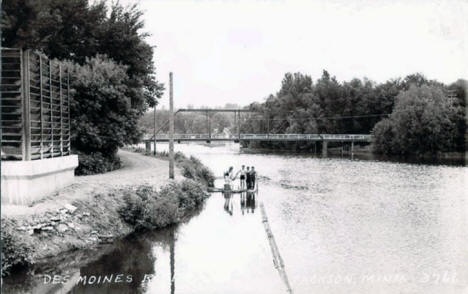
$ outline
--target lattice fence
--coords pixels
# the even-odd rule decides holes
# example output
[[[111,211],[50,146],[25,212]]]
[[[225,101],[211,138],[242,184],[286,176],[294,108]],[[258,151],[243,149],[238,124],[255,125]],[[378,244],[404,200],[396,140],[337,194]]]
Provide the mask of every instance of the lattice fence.
[[[69,83],[70,77],[68,71],[63,68],[60,62],[50,60],[41,54],[28,50],[1,48],[1,120],[2,158],[13,160],[32,160],[70,155],[70,88]]]

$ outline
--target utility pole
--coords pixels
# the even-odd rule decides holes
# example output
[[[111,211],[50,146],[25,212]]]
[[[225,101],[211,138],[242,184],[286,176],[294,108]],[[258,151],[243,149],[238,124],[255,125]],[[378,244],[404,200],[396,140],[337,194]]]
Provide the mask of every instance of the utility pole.
[[[154,111],[154,129],[153,133],[154,143],[154,147],[153,154],[156,155],[156,102],[155,100]]]
[[[174,116],[173,95],[173,74],[171,71],[169,74],[169,82],[170,86],[169,91],[170,97],[170,120],[169,139],[169,177],[170,179],[174,179]]]
[[[237,128],[238,134],[238,138],[240,142],[240,136],[241,138],[240,133],[241,129],[240,131],[241,118],[241,114],[239,110],[238,114],[238,118],[237,122],[238,126],[237,124],[238,127]]]

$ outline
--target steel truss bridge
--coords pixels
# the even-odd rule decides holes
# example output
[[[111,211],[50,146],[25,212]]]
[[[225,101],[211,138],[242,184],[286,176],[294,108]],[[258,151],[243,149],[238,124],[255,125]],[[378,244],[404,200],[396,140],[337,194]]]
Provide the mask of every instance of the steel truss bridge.
[[[370,143],[372,140],[372,136],[368,134],[283,134],[263,133],[251,134],[247,133],[243,134],[240,131],[240,127],[241,113],[255,113],[256,111],[245,109],[180,109],[173,113],[175,114],[182,112],[197,112],[206,114],[208,128],[207,133],[199,134],[174,134],[172,139],[176,142],[181,143],[181,142],[200,141],[209,143],[213,141],[249,142],[254,141],[301,142],[321,142],[324,155],[326,153],[328,142],[332,142],[351,143],[352,149],[355,143]],[[229,112],[234,114],[235,123],[237,134],[229,136],[217,134],[212,134],[211,129],[211,120],[212,114],[218,112]],[[155,144],[158,142],[169,142],[171,137],[167,134],[159,134],[159,131],[167,125],[170,121],[167,121],[149,138],[143,140],[146,144],[147,150],[151,150],[151,144]]]
[[[239,136],[233,136],[229,137],[207,133],[205,134],[174,134],[173,138],[175,142],[200,141],[210,142],[213,141],[231,141],[235,142],[244,141],[309,141],[345,142],[371,142],[373,136],[365,134],[239,134]],[[168,142],[171,137],[167,134],[157,134],[155,142]],[[147,141],[153,142],[154,138],[144,140]]]

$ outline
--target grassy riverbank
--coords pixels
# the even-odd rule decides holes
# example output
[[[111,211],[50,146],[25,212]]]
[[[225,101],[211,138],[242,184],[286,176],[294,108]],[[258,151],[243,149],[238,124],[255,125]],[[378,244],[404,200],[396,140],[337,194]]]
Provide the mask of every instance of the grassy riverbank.
[[[136,231],[157,229],[179,222],[193,211],[200,207],[207,196],[207,187],[211,180],[211,172],[196,159],[188,159],[180,154],[177,166],[183,163],[183,168],[176,167],[176,179],[172,181],[167,179],[168,162],[163,158],[151,158],[131,152],[119,151],[122,161],[122,168],[106,174],[77,177],[76,183],[43,200],[28,207],[9,205],[2,206],[2,238],[3,242],[2,259],[2,272],[4,277],[16,270],[27,267],[35,263],[41,263],[52,257],[68,251],[93,247],[101,243],[107,243]]]
[[[193,156],[187,157],[181,152],[176,152],[174,156],[176,166],[181,169],[182,175],[187,178],[196,180],[201,182],[210,187],[214,186],[214,176],[212,172],[205,166],[200,162],[200,160]],[[133,152],[142,154],[146,156],[153,157],[165,160],[168,160],[169,156],[168,152],[156,152],[156,156],[152,152],[148,153],[144,148],[138,147],[127,147],[126,150]]]

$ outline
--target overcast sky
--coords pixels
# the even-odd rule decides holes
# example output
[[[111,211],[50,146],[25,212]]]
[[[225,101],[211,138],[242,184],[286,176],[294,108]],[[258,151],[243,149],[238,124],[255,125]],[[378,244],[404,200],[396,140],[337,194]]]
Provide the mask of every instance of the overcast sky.
[[[176,108],[192,105],[222,106],[227,103],[246,105],[254,101],[261,101],[271,93],[276,93],[286,72],[300,72],[311,75],[313,80],[320,78],[323,68],[340,81],[366,77],[379,82],[417,72],[423,73],[426,77],[448,83],[468,76],[468,1],[462,0],[441,1],[433,0],[396,1],[392,0],[294,1],[266,0],[262,1],[144,0],[121,0],[121,4],[138,2],[145,14],[146,31],[151,34],[147,41],[155,47],[155,62],[158,80],[164,83],[168,89],[168,75],[171,70],[174,74],[174,96]],[[168,90],[161,101],[162,105],[168,105]]]

